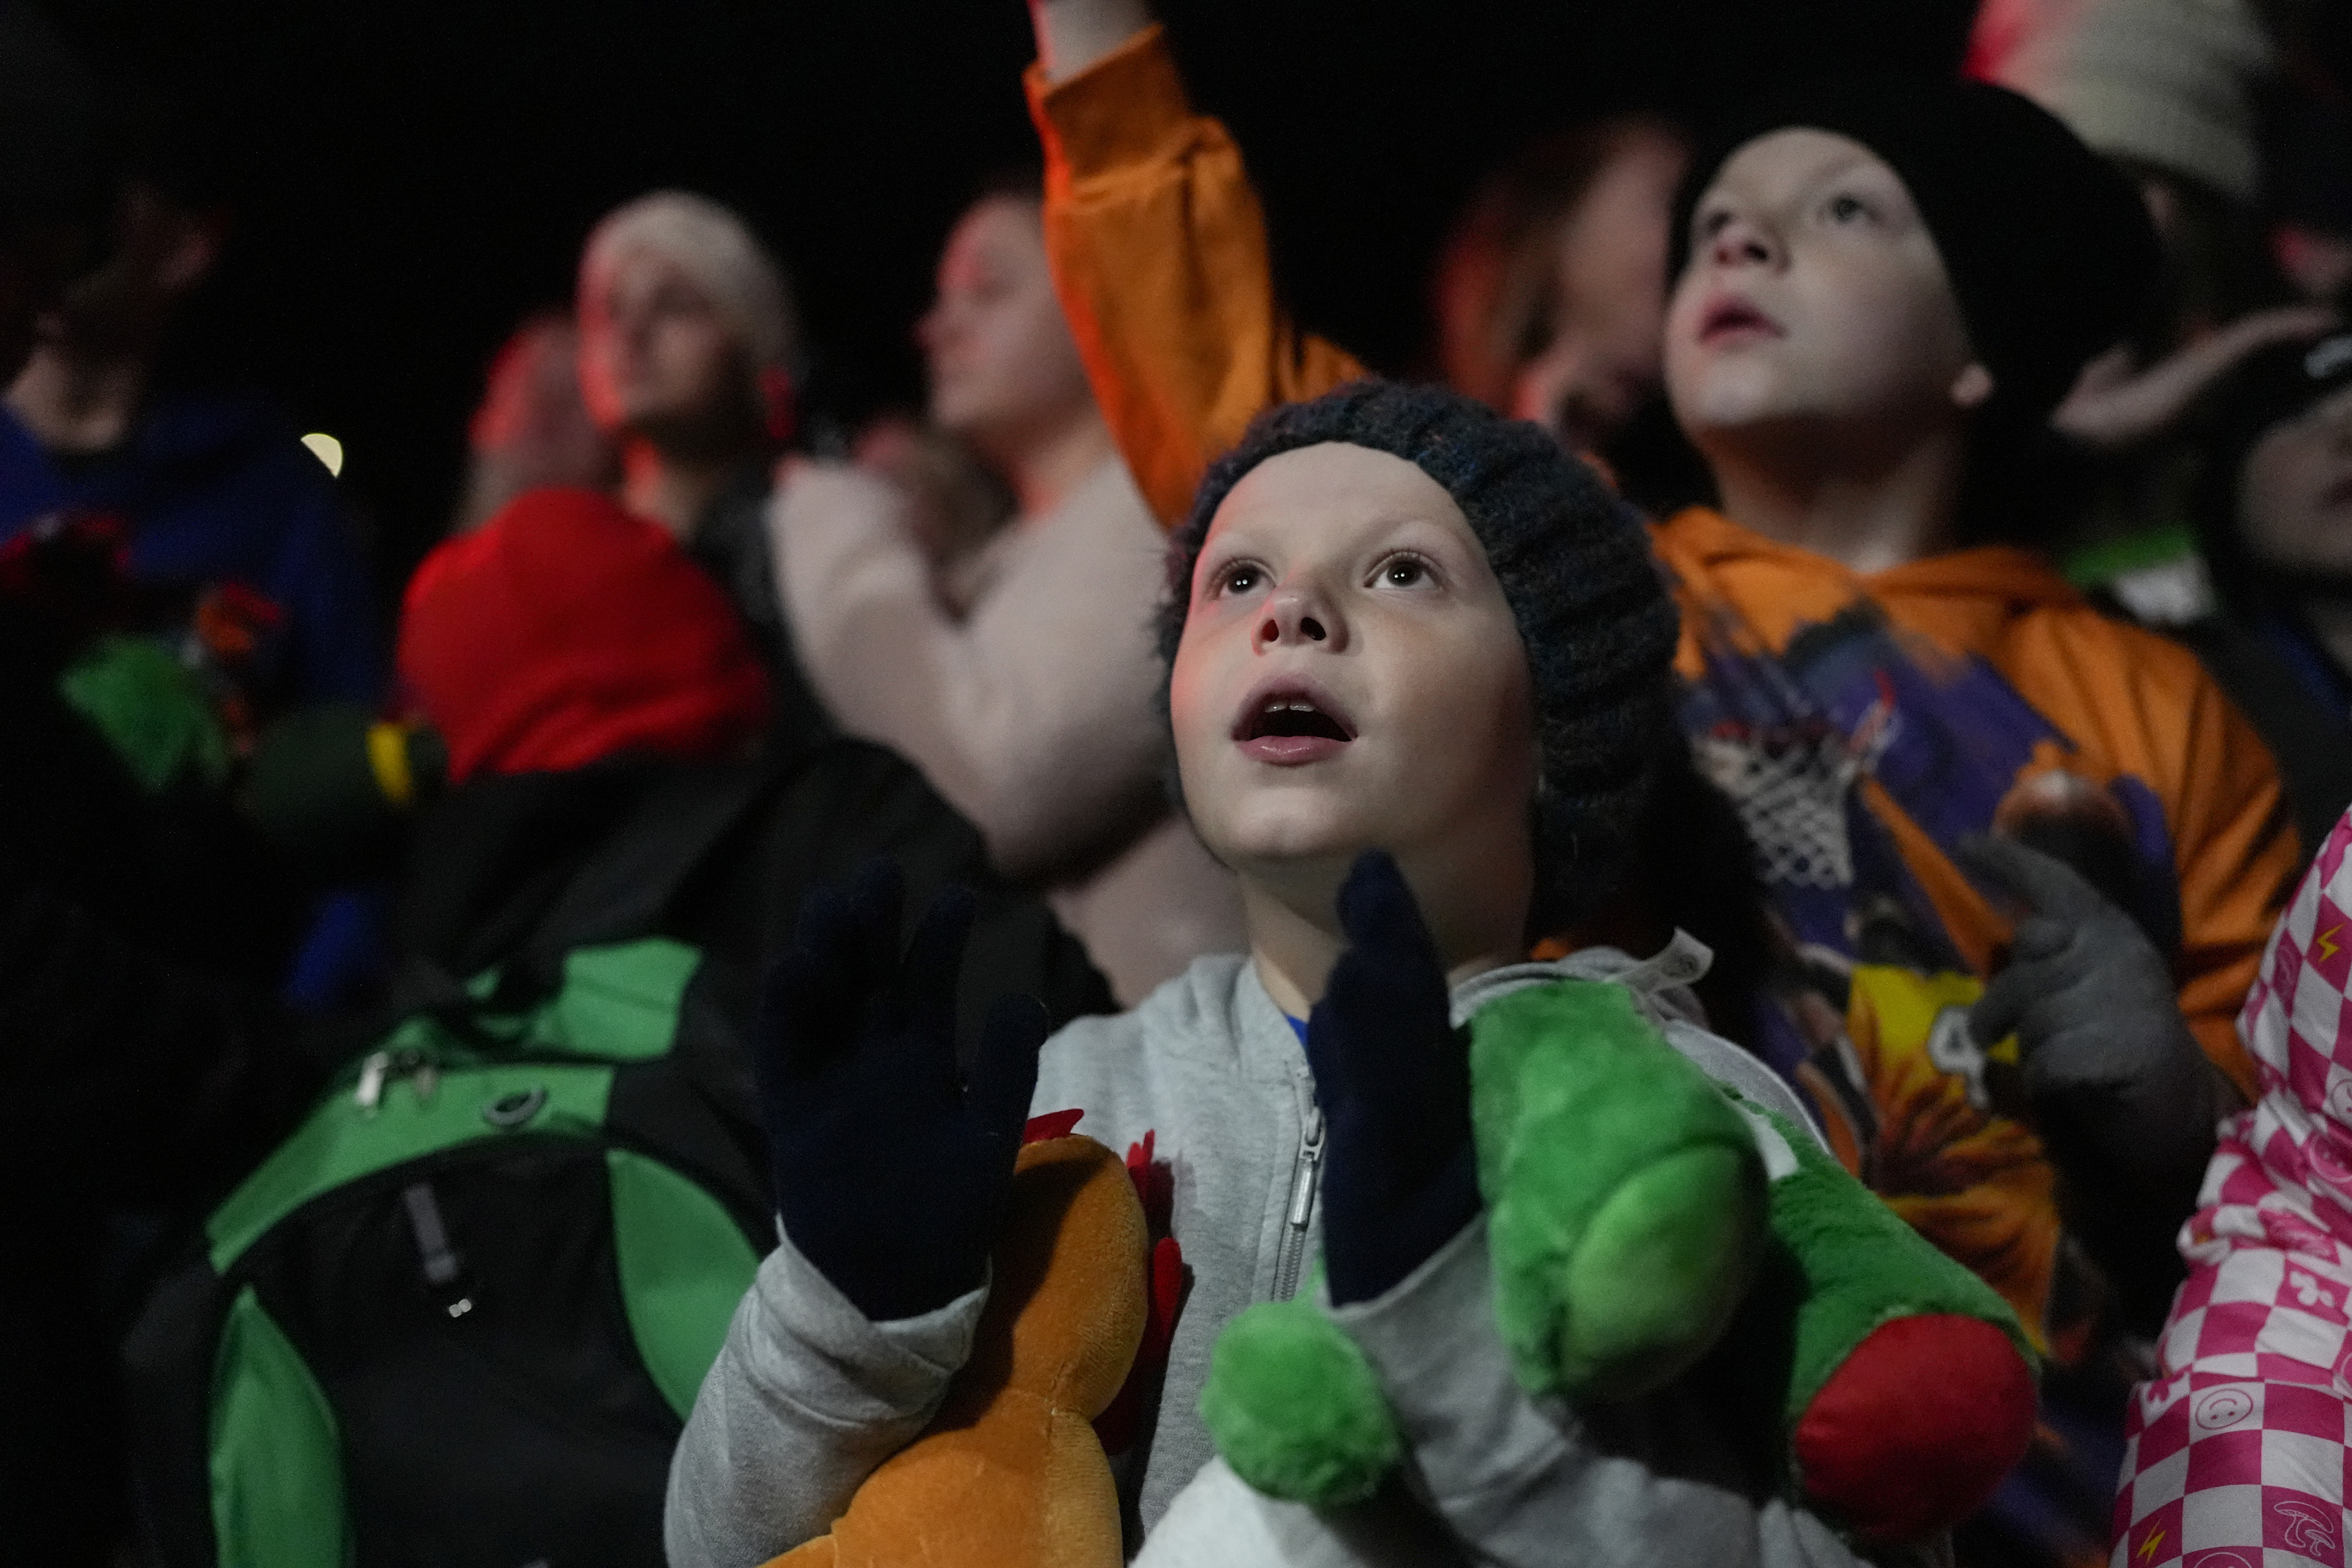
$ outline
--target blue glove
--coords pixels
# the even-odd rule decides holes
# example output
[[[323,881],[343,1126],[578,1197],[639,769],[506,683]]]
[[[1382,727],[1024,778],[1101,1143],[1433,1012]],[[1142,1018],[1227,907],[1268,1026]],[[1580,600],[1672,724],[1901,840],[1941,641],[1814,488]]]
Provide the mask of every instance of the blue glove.
[[[1337,1304],[1370,1300],[1389,1291],[1474,1218],[1479,1210],[1471,1119],[1468,1040],[1452,1027],[1446,972],[1407,884],[1391,856],[1369,850],[1355,862],[1338,896],[1337,913],[1349,942],[1308,1020],[1305,1047],[1327,1125],[1323,1241],[1328,1287]]]
[[[753,1044],[780,1218],[793,1246],[873,1321],[898,1320],[940,1308],[982,1283],[1027,1119],[1047,1015],[1028,996],[1005,996],[988,1014],[969,1075],[959,1075],[954,1043],[956,979],[975,903],[970,890],[950,886],[931,903],[902,960],[898,942],[905,883],[895,864],[873,861],[845,889],[819,889],[803,906],[794,942],[770,970]]]

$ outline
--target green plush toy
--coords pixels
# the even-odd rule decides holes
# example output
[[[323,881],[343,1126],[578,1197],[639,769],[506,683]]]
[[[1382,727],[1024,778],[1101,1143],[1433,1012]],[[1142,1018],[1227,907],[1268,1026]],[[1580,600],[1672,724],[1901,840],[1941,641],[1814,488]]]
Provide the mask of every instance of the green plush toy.
[[[2031,1353],[2010,1309],[1989,1287],[1925,1242],[1800,1130],[1718,1086],[1669,1045],[1626,986],[1567,978],[1496,999],[1469,1025],[1473,1121],[1499,1332],[1525,1391],[1580,1403],[1629,1400],[1660,1388],[1728,1339],[1750,1385],[1726,1390],[1732,1402],[1770,1412],[1786,1494],[1872,1543],[1915,1540],[1953,1524],[1980,1506],[2030,1441],[2034,1404]],[[1340,1327],[1305,1298],[1251,1308],[1227,1326],[1215,1349],[1201,1409],[1222,1454],[1240,1479],[1271,1497],[1328,1507],[1369,1497],[1405,1447],[1371,1365]]]
[[[231,761],[229,740],[200,677],[156,643],[142,637],[110,634],[95,640],[58,678],[58,692],[65,701],[99,731],[142,788],[157,794],[184,775],[215,788],[226,781]]]

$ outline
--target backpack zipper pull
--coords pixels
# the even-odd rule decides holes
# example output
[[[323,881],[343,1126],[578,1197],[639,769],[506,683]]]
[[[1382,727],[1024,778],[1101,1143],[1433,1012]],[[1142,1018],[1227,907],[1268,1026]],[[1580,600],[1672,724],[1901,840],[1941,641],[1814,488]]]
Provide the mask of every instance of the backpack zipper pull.
[[[462,1285],[463,1264],[451,1241],[430,1183],[419,1182],[404,1190],[402,1196],[421,1259],[424,1279],[429,1292],[443,1299],[444,1310],[452,1320],[464,1316],[475,1305]]]
[[[411,1078],[419,1101],[428,1103],[438,1090],[438,1067],[415,1047],[403,1047],[396,1050],[378,1050],[364,1059],[353,1100],[363,1115],[373,1116],[380,1108],[386,1089],[394,1083]]]
[[[353,1097],[354,1103],[363,1115],[373,1116],[379,1108],[392,1058],[389,1052],[378,1049],[364,1059]]]

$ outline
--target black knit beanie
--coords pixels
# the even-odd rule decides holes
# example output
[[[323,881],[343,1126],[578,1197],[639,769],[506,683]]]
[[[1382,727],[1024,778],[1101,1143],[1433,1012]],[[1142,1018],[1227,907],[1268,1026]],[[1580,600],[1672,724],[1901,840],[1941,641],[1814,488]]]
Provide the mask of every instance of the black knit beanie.
[[[1935,240],[1975,353],[1993,375],[1997,390],[1987,412],[2012,427],[2037,427],[2067,393],[2085,362],[2122,339],[2140,315],[2158,280],[2158,244],[2143,203],[2126,178],[2049,113],[2013,91],[1992,85],[1933,78],[1862,75],[1817,80],[1771,94],[1724,127],[1694,161],[1676,204],[1670,276],[1679,277],[1691,250],[1691,215],[1728,157],[1750,141],[1778,130],[1806,128],[1833,132],[1865,145],[1898,174]]]
[[[1363,379],[1316,399],[1266,410],[1204,478],[1189,517],[1169,541],[1168,594],[1160,622],[1160,650],[1171,669],[1187,616],[1194,569],[1216,510],[1246,472],[1280,453],[1337,441],[1390,454],[1412,463],[1448,491],[1485,549],[1527,650],[1540,763],[1535,824],[1537,891],[1530,929],[1547,932],[1582,917],[1609,892],[1627,860],[1662,745],[1674,735],[1671,668],[1678,621],[1636,515],[1593,472],[1535,424],[1504,418],[1476,401],[1444,389]]]

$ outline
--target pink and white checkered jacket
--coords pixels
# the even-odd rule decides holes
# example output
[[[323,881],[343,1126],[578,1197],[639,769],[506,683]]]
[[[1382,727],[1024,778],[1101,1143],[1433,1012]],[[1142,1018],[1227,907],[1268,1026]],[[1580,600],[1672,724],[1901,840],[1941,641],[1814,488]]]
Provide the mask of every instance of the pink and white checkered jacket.
[[[2273,935],[2261,973],[2241,1012],[2239,1028],[2261,1074],[2262,1096],[2253,1108],[2224,1121],[2199,1202],[2179,1241],[2191,1273],[2176,1299],[2158,1348],[2158,1377],[2134,1389],[2110,1568],[2268,1568],[2315,1563],[2347,1568],[2347,1481],[2352,1481],[2352,1348],[2347,1348],[2347,1306],[2352,1306],[2352,813],[2336,826]]]

